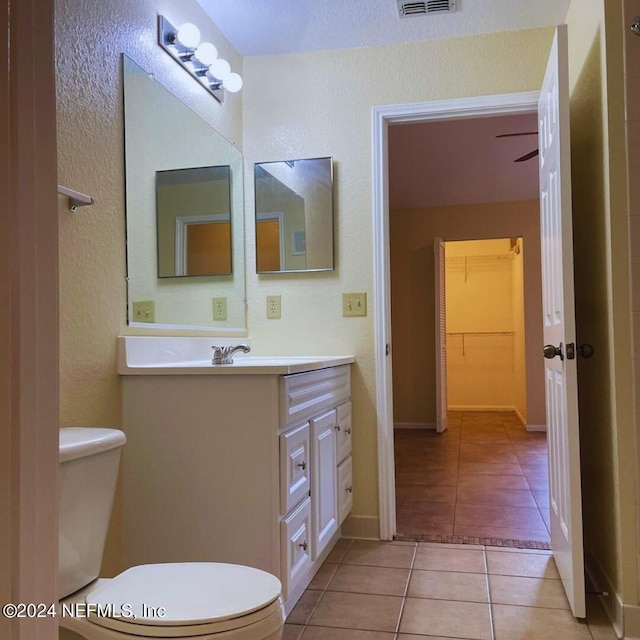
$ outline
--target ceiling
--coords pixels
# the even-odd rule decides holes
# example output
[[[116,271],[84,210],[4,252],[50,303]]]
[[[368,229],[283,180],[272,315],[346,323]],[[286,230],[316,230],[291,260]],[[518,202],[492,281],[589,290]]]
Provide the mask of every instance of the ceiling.
[[[456,0],[457,10],[452,13],[435,13],[405,18],[399,18],[396,0],[197,0],[237,51],[244,56],[257,56],[385,45],[408,41],[420,41],[499,31],[525,29],[562,24],[565,20],[570,0]]]
[[[537,114],[526,114],[470,119],[460,119],[425,123],[392,125],[389,129],[389,193],[390,209],[395,209],[517,201],[538,198],[538,157],[517,164],[512,161],[537,147],[537,135],[496,139],[497,134],[537,131]]]

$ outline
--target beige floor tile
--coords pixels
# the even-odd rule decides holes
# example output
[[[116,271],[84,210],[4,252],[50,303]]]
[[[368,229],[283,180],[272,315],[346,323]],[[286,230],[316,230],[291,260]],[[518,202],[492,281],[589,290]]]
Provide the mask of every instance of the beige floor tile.
[[[487,551],[487,556],[488,570],[490,574],[542,578],[559,579],[559,575],[554,561],[552,557],[532,554],[525,554],[507,553],[500,551]]]
[[[396,630],[403,599],[401,597],[359,594],[326,591],[311,618],[309,624],[315,626],[346,628],[376,631],[394,632]]]
[[[325,590],[333,577],[339,565],[331,563],[325,562],[320,568],[309,585],[308,589],[315,590]]]
[[[429,636],[409,634],[399,633],[396,640],[459,640],[455,638],[447,638],[440,636]]]
[[[415,547],[411,545],[398,545],[383,543],[355,541],[342,561],[346,564],[363,565],[382,567],[410,568],[413,561]]]
[[[496,640],[593,640],[586,624],[578,621],[574,618],[570,611],[544,608],[503,605],[492,605],[493,618]]]
[[[491,626],[489,614],[489,606],[485,604],[453,601],[407,598],[404,607],[400,627],[402,633],[429,635],[463,638],[477,640],[491,640]]]
[[[306,590],[286,619],[287,623],[292,624],[299,624],[303,625],[307,623],[310,617],[318,603],[323,593],[322,591]]]
[[[458,550],[476,550],[483,551],[485,547],[479,544],[466,544],[462,546],[458,543],[445,543],[425,542],[421,542],[417,545],[422,548],[438,548]]]
[[[343,561],[344,557],[351,546],[353,542],[353,540],[345,538],[340,538],[332,550],[327,558],[326,563],[339,563]]]
[[[352,565],[343,564],[338,569],[328,587],[328,591],[336,591],[384,595],[405,596],[410,570],[406,569]]]
[[[302,640],[394,640],[394,634],[392,633],[346,629],[341,629],[325,627],[307,627],[302,637]]]
[[[285,624],[282,637],[282,640],[299,640],[300,636],[305,628],[303,625],[289,624]]]
[[[473,573],[485,573],[485,568],[484,555],[483,551],[472,549],[467,549],[460,545],[458,549],[445,549],[419,546],[417,551],[414,565],[414,569],[426,570],[464,572]]]
[[[505,604],[560,609],[570,609],[569,604],[565,594],[563,586],[560,580],[510,576],[490,575],[489,579],[491,598],[491,602],[495,604]]]
[[[411,597],[420,598],[487,603],[489,602],[486,576],[484,574],[472,573],[413,570],[412,572],[407,595]]]

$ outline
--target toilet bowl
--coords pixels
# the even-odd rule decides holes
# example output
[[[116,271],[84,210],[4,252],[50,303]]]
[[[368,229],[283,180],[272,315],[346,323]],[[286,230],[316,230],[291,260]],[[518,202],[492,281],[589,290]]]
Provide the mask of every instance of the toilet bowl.
[[[142,640],[146,638],[194,638],[201,640],[279,640],[283,634],[284,614],[280,580],[265,571],[241,565],[210,562],[166,563],[135,566],[110,579],[98,578],[115,485],[121,447],[126,443],[126,435],[115,429],[81,428],[60,429],[60,539],[59,554],[61,597],[58,611],[60,627],[74,632],[87,640]]]

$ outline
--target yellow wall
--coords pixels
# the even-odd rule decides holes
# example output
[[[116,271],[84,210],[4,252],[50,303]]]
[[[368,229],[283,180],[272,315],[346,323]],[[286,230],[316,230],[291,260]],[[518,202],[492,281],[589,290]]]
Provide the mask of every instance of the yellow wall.
[[[539,219],[539,207],[536,201],[413,209],[393,211],[390,219],[393,359],[394,383],[394,420],[398,422],[435,423],[434,284],[433,242],[436,236],[442,237],[445,241],[522,236],[527,250],[524,254],[525,319],[526,331],[525,359],[528,367],[526,376],[527,422],[531,425],[545,425],[545,414],[543,364],[539,354],[542,342]]]
[[[507,410],[515,408],[515,371],[516,367],[514,344],[514,291],[513,266],[515,254],[510,250],[510,238],[456,242],[446,242],[446,320],[447,342],[447,382],[448,406],[450,410]],[[524,304],[522,294],[519,301]],[[499,333],[506,335],[487,335]]]
[[[621,3],[598,0],[573,0],[568,15],[572,166],[577,340],[594,344],[597,353],[592,360],[578,362],[584,529],[587,563],[597,574],[601,587],[612,592],[607,601],[614,618],[620,618],[620,603],[637,604],[636,529],[637,510],[635,440],[632,419],[632,392],[627,231],[626,180],[624,161],[624,127],[622,59],[622,28]]]
[[[336,203],[336,270],[330,273],[281,277],[248,275],[248,325],[256,353],[355,353],[358,362],[353,369],[354,443],[354,514],[375,516],[378,512],[375,377],[372,290],[373,255],[372,250],[371,112],[372,106],[539,89],[553,33],[549,28],[353,50],[251,58],[244,59],[244,152],[249,172],[253,162],[275,159],[333,156],[335,161]],[[369,292],[367,318],[341,318],[341,294],[350,291]],[[250,177],[246,180],[247,250],[249,264],[254,251],[253,188]],[[265,295],[282,294],[282,319],[277,321],[265,319]]]

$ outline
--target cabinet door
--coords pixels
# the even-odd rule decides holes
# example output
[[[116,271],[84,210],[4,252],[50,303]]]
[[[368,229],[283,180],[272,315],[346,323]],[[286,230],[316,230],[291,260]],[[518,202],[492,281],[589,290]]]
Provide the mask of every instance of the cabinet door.
[[[338,524],[341,525],[351,511],[353,504],[353,482],[352,459],[349,455],[338,467],[337,473],[338,493],[338,513],[339,519]]]
[[[336,440],[337,460],[338,465],[351,454],[352,446],[352,430],[351,407],[351,402],[346,402],[337,408]]]
[[[280,503],[280,514],[283,515],[287,513],[304,498],[309,496],[310,488],[310,443],[309,424],[306,423],[285,433],[280,436],[280,486],[281,490]]]
[[[311,420],[313,462],[312,467],[312,485],[311,489],[312,505],[312,530],[313,534],[312,557],[314,561],[321,553],[338,528],[337,516],[336,457],[335,439],[336,411],[332,410]]]
[[[285,600],[298,583],[306,574],[312,564],[311,557],[311,499],[307,498],[291,514],[281,521],[281,579],[283,583]]]

